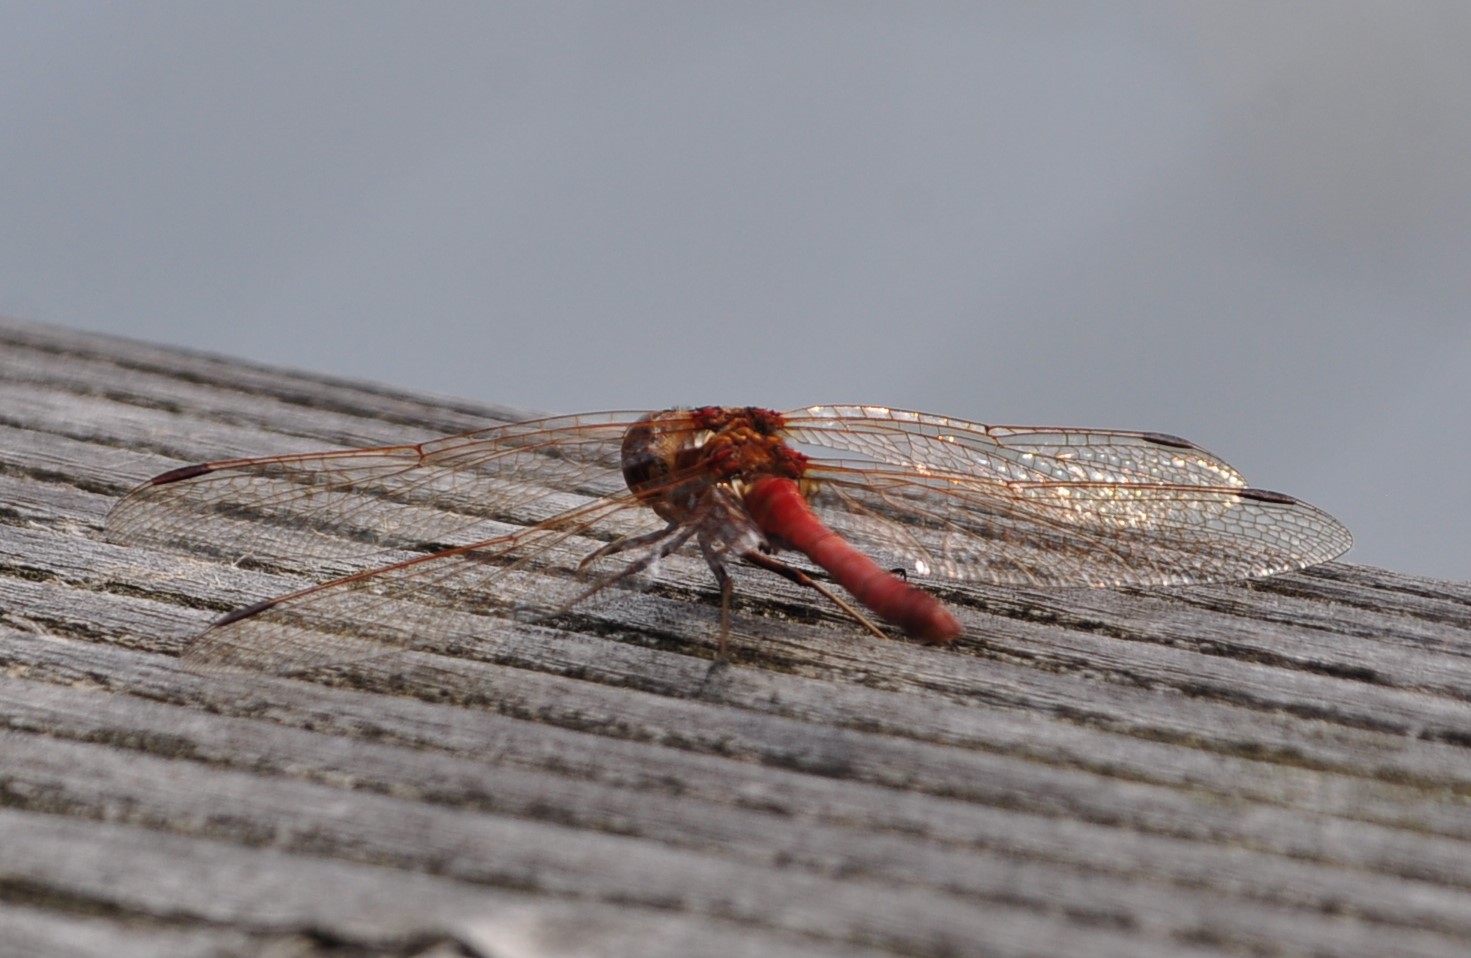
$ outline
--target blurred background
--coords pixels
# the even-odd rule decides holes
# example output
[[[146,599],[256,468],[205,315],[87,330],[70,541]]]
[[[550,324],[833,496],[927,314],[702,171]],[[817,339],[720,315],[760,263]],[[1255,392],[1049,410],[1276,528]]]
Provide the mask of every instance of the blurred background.
[[[1302,496],[1340,516],[1358,536],[1351,560],[1460,580],[1471,576],[1471,426],[1471,5],[1464,0],[1248,2],[742,3],[43,3],[0,1],[0,314],[536,410],[561,411],[720,403],[790,407],[825,401],[888,404],[998,423],[1116,426],[1180,433],[1226,457],[1256,484]]]

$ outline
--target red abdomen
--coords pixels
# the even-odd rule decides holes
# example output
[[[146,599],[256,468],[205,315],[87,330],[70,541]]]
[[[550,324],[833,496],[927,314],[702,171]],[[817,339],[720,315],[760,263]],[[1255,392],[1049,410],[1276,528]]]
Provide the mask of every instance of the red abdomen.
[[[792,479],[769,477],[755,481],[744,497],[745,504],[761,529],[784,545],[804,553],[872,612],[915,638],[937,643],[951,642],[961,634],[962,626],[939,600],[890,573],[820,522]]]

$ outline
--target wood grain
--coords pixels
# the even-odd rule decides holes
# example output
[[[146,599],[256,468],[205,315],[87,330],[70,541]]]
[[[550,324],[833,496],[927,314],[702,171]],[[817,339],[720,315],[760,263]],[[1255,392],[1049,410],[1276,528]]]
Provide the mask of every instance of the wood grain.
[[[0,904],[0,955],[1414,955],[1461,956],[1471,945],[1471,586],[1340,563],[1253,584],[1167,590],[1031,592],[939,586],[967,633],[950,649],[874,639],[802,589],[758,573],[740,576],[734,666],[711,672],[718,613],[713,584],[691,577],[556,625],[515,622],[454,648],[421,649],[301,678],[187,672],[175,660],[188,637],[222,612],[302,585],[303,577],[110,544],[100,536],[105,512],[130,485],[167,469],[210,458],[422,439],[514,417],[516,413],[10,321],[0,323]]]

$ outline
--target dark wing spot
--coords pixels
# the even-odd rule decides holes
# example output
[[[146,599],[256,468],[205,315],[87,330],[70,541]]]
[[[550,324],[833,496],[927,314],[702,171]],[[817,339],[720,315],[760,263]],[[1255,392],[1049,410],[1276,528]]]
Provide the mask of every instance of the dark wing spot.
[[[1146,432],[1141,435],[1146,441],[1165,446],[1178,448],[1191,449],[1197,448],[1195,444],[1181,437],[1157,432]]]
[[[278,603],[279,599],[269,599],[251,605],[234,610],[212,623],[210,627],[215,628],[245,619],[265,611]]]
[[[149,485],[161,485],[190,479],[214,471],[213,466],[207,463],[201,463],[177,468],[158,475],[149,480]]]
[[[1285,494],[1268,490],[1252,488],[1243,488],[1236,491],[1239,497],[1263,502],[1288,505],[1298,504],[1300,500]]]

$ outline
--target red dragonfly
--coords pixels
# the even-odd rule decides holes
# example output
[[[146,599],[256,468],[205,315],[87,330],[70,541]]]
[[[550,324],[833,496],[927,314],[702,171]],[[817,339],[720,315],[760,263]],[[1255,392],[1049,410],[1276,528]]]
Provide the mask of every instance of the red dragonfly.
[[[185,652],[186,662],[290,672],[468,634],[489,615],[563,613],[579,602],[648,580],[654,569],[700,557],[720,586],[722,659],[732,590],[728,568],[736,559],[816,589],[880,636],[881,628],[817,577],[821,569],[875,617],[920,640],[946,644],[961,635],[962,625],[944,605],[912,580],[928,576],[1007,586],[1110,586],[1202,583],[1266,576],[1323,562],[1348,550],[1352,536],[1335,518],[1291,496],[1249,488],[1237,470],[1186,439],[1150,432],[989,425],[884,407],[838,405],[780,413],[751,406],[596,413],[511,423],[419,444],[220,461],[173,469],[132,490],[109,514],[106,532],[115,542],[205,549],[221,556],[338,558],[393,549],[413,550],[410,556],[231,612],[211,625]],[[841,451],[845,458],[819,458],[821,449]]]

